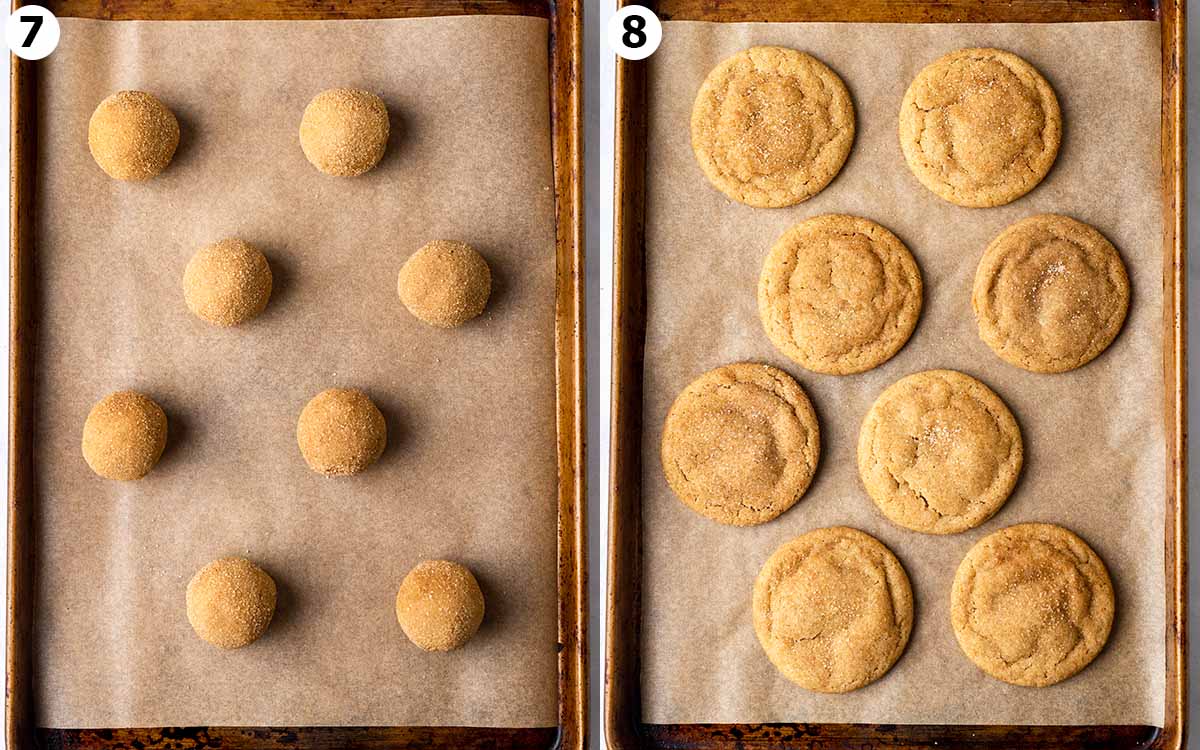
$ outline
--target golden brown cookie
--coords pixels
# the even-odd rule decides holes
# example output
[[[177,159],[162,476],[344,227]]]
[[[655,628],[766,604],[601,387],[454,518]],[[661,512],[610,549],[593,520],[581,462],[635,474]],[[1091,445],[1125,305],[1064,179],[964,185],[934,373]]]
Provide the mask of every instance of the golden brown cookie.
[[[996,49],[961,49],[945,55],[923,69],[913,81],[904,97],[899,116],[900,145],[911,170],[924,186],[943,199],[960,206],[988,207],[1006,204],[1030,191],[1043,179],[1055,161],[1061,138],[1061,116],[1054,90],[1034,67],[1012,53]]]
[[[692,147],[701,167],[712,184],[731,199],[755,207],[783,207],[802,202],[822,190],[840,172],[854,140],[855,118],[852,102],[843,81],[832,70],[809,54],[782,47],[759,46],[744,50],[718,64],[704,80],[694,103],[691,122]]]
[[[305,108],[299,133],[302,149],[307,159],[323,173],[336,176],[357,176],[370,170],[381,160],[386,149],[390,131],[389,117],[386,105],[380,97],[368,91],[345,88],[335,88],[318,93]]]
[[[228,557],[213,561],[196,573],[187,586],[186,595],[187,617],[197,635],[210,644],[226,649],[236,649],[250,644],[263,635],[271,622],[276,604],[276,584],[270,575],[248,560],[238,557]]]
[[[212,324],[223,326],[234,326],[254,318],[264,310],[269,300],[273,284],[272,272],[265,256],[255,247],[239,239],[226,239],[199,249],[187,265],[182,279],[186,304],[195,315]]]
[[[330,476],[341,476],[357,474],[371,465],[381,456],[387,441],[386,420],[371,399],[359,389],[330,388],[314,396],[303,409],[297,424],[297,441],[304,459],[313,471]]]
[[[882,677],[900,657],[908,641],[913,625],[913,597],[907,573],[892,552],[872,536],[848,527],[831,527],[808,532],[779,547],[761,569],[753,590],[753,617],[756,634],[769,659],[784,676],[806,689],[827,693],[843,693],[858,689]]]
[[[89,148],[97,164],[111,177],[118,180],[135,181],[145,180],[162,172],[169,164],[179,143],[180,131],[177,119],[168,107],[154,95],[141,91],[118,91],[102,101],[91,116],[88,129]]]
[[[712,369],[692,382],[675,400],[665,422],[661,450],[662,466],[671,489],[690,509],[721,523],[738,526],[756,525],[774,519],[797,502],[811,483],[821,449],[816,415],[802,388],[786,373],[769,365],[741,363]]]
[[[461,647],[475,635],[483,620],[485,609],[483,594],[476,579],[469,569],[459,563],[443,560],[431,560],[419,563],[403,580],[396,597],[396,615],[401,628],[412,643],[427,651],[449,651]]]
[[[952,591],[951,612],[953,627],[961,648],[974,663],[990,676],[1016,685],[1043,687],[1063,681],[1086,667],[1101,651],[1110,633],[1115,607],[1114,592],[1107,570],[1095,552],[1075,534],[1059,526],[1041,523],[1024,523],[1003,529],[981,539],[968,553],[959,566]]]
[[[1005,361],[1033,372],[1054,373],[1075,369],[1094,359],[1110,345],[1122,327],[1128,310],[1130,287],[1126,269],[1117,250],[1093,227],[1062,215],[1038,215],[1021,220],[1004,230],[988,247],[977,269],[972,300],[981,338]]]
[[[98,475],[107,479],[128,481],[142,478],[156,465],[165,447],[167,436],[167,418],[160,406],[149,397],[135,391],[127,390],[110,394],[95,404],[86,418],[82,438],[82,453],[90,468]]]
[[[1021,432],[1012,414],[999,397],[984,384],[958,371],[932,370],[909,375],[886,389],[873,404],[861,427],[858,448],[859,474],[869,495],[890,520],[905,528],[932,534],[957,533],[980,525],[999,510],[1014,487],[1024,460]]]
[[[491,290],[491,272],[486,260],[472,247],[462,242],[435,240],[422,247],[407,260],[400,270],[398,278],[398,293],[402,302],[411,313],[423,322],[439,327],[450,328],[459,326],[481,314],[486,306]]]
[[[922,305],[922,278],[912,254],[895,235],[877,223],[856,216],[822,215],[805,221],[789,229],[775,244],[763,265],[758,290],[759,313],[768,337],[781,352],[808,370],[829,374],[841,375],[868,371],[889,359],[906,343],[916,325]]]

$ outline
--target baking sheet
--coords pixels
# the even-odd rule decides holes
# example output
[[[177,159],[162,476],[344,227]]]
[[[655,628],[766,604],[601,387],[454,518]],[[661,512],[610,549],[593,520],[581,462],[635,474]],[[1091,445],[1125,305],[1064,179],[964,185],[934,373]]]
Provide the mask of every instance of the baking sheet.
[[[649,64],[646,247],[647,325],[644,381],[642,719],[648,723],[805,722],[1073,724],[1163,723],[1165,690],[1163,533],[1165,470],[1162,376],[1162,272],[1159,130],[1161,76],[1159,24],[1152,22],[1049,24],[723,24],[678,21],[664,23],[663,43]],[[935,367],[956,368],[983,380],[1005,400],[1022,426],[1026,455],[1025,472],[1008,503],[981,528],[937,538],[902,529],[883,518],[861,486],[854,458],[860,422],[881,390],[907,374]],[[957,564],[979,538],[1008,525],[1034,520],[1060,523],[1080,534],[1104,559],[1115,582],[1118,612],[1109,644],[1094,663],[1079,675],[1050,689],[1021,688],[988,678],[958,649],[949,618],[950,591]],[[896,553],[912,579],[916,622],[907,651],[884,679],[847,695],[820,695],[795,686],[774,670],[756,640],[751,621],[752,586],[760,567],[775,548],[807,530],[837,524],[852,525],[876,536]],[[805,203],[785,209],[756,209],[726,200],[704,177],[689,147],[689,119],[694,96],[708,71],[727,56],[753,44],[778,44],[807,51],[827,63],[846,81],[857,111],[857,138],[843,172],[825,190]],[[925,307],[913,337],[895,358],[865,374],[839,377],[807,372],[775,351],[759,323],[755,296],[761,264],[773,243],[790,225],[829,212],[857,214],[880,222],[898,235],[916,256],[925,280]],[[747,530],[721,526],[691,512],[670,493],[658,459],[663,421],[674,398],[697,374],[742,359],[779,365],[798,379],[814,403],[822,431],[823,452],[813,485],[799,503],[775,521]],[[897,115],[905,89],[921,68],[944,53],[967,46],[998,46],[1028,59],[1052,83],[1063,111],[1064,139],[1056,164],[1040,187],[1005,207],[971,210],[946,203],[921,186],[907,167],[897,141]],[[1131,275],[1131,309],[1123,331],[1105,354],[1083,369],[1060,375],[1036,375],[1003,363],[978,337],[970,302],[974,272],[988,242],[1014,221],[1040,212],[1062,212],[1096,226],[1118,247]]]
[[[62,44],[41,66],[36,270],[39,293],[35,657],[38,725],[58,727],[197,725],[401,725],[552,726],[556,724],[556,487],[553,346],[555,265],[546,19],[480,16],[409,20],[313,22],[108,22],[62,19]],[[272,574],[281,588],[276,618],[263,640],[238,652],[222,652],[195,638],[184,615],[184,587],[193,573],[211,559],[228,554],[249,555]],[[93,163],[86,144],[87,120],[101,98],[122,87],[152,90],[178,114],[184,134],[174,162],[162,176],[143,184],[114,183]],[[387,156],[375,170],[354,180],[322,176],[303,158],[297,134],[301,113],[313,94],[332,86],[358,86],[381,94],[394,119]],[[457,558],[477,572],[488,609],[479,635],[459,652],[429,655],[408,644],[394,618],[394,597],[402,577],[419,559]],[[404,310],[396,295],[396,275],[407,256],[435,237],[461,239],[478,247],[491,265],[495,287],[485,315],[457,331],[428,328]],[[388,448],[379,463],[357,478],[328,479],[308,471],[295,443],[295,421],[309,397],[332,385],[361,386],[375,399],[389,422]],[[190,315],[180,290],[184,266],[197,247],[229,235],[260,245],[272,264],[277,288],[263,317],[233,331],[211,327]],[[140,388],[161,402],[171,422],[168,448],[160,465],[140,483],[112,483],[93,476],[79,453],[80,428],[92,403],[114,389]]]

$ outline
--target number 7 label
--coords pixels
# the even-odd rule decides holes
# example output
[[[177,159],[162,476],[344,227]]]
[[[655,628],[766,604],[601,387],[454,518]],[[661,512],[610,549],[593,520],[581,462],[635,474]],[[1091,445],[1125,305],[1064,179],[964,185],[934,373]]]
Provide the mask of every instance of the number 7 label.
[[[45,58],[57,47],[60,39],[60,29],[58,21],[52,12],[43,7],[35,5],[27,5],[17,9],[7,19],[5,26],[6,43],[10,51],[22,59],[37,60]]]

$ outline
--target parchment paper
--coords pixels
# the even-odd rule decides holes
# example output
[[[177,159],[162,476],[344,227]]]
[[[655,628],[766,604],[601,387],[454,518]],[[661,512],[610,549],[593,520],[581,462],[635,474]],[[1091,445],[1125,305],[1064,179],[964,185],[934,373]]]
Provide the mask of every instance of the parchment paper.
[[[1158,24],[1145,22],[1033,25],[735,24],[669,22],[650,65],[647,246],[647,321],[643,457],[643,719],[648,722],[1117,723],[1162,724],[1164,692],[1163,514],[1165,489],[1161,314],[1162,271],[1159,138],[1160,66]],[[860,422],[879,392],[906,374],[935,367],[957,368],[983,380],[1005,400],[1021,424],[1026,450],[1026,470],[1012,497],[995,517],[974,531],[947,537],[927,536],[892,525],[878,512],[858,480],[855,453]],[[986,677],[958,648],[948,616],[950,591],[959,560],[980,537],[1011,524],[1036,520],[1060,523],[1080,534],[1107,563],[1118,596],[1115,628],[1104,652],[1082,674],[1049,689],[1020,688]],[[907,651],[884,679],[848,695],[821,695],[796,687],[775,671],[758,644],[751,622],[751,587],[762,564],[776,547],[806,531],[834,524],[852,525],[876,536],[898,554],[912,581],[916,601],[915,626]],[[707,183],[689,148],[689,118],[694,96],[707,72],[723,58],[752,44],[779,44],[807,51],[830,65],[846,82],[856,106],[858,134],[844,171],[821,193],[796,207],[766,211],[731,202]],[[809,373],[774,351],[759,322],[755,295],[762,262],[777,237],[797,222],[827,212],[860,214],[892,229],[910,247],[924,274],[927,301],[910,343],[891,361],[862,375],[839,377]],[[897,141],[897,116],[903,93],[920,68],[945,53],[966,46],[999,46],[1030,60],[1054,86],[1063,110],[1065,138],[1056,164],[1040,188],[1004,208],[968,209],[947,204],[920,185],[906,166]],[[815,403],[824,447],[814,483],[803,500],[775,521],[749,529],[726,528],[689,511],[669,491],[658,458],[662,425],[673,399],[693,378],[711,367],[744,359],[772,363],[794,375]],[[1015,220],[1040,212],[1064,212],[1098,227],[1119,249],[1131,275],[1133,297],[1125,328],[1108,351],[1090,365],[1066,375],[1037,375],[1005,364],[978,337],[970,302],[973,274],[988,242]]]
[[[545,19],[473,17],[418,20],[307,22],[62,22],[62,44],[41,67],[37,273],[39,283],[37,601],[38,722],[55,727],[194,725],[442,725],[551,726],[556,724],[556,485],[553,360],[554,234]],[[260,643],[222,653],[194,636],[184,614],[185,583],[207,561],[229,553],[250,556],[274,576],[281,590],[276,618]],[[174,164],[144,185],[113,182],[91,161],[86,140],[88,117],[101,98],[122,87],[157,93],[179,116],[184,134]],[[313,94],[332,86],[358,86],[380,93],[394,118],[387,156],[375,170],[354,180],[323,176],[304,159],[297,136],[302,111]],[[394,617],[394,597],[402,577],[422,558],[459,559],[477,572],[488,610],[479,635],[458,653],[425,655],[405,639]],[[435,237],[460,239],[477,246],[493,268],[495,291],[483,317],[454,332],[425,327],[402,307],[395,292],[398,269],[411,252]],[[295,443],[295,421],[309,397],[333,384],[363,387],[389,421],[388,447],[380,462],[356,478],[328,479],[308,471]],[[276,291],[263,317],[233,331],[211,327],[189,314],[180,291],[184,266],[197,247],[226,236],[239,236],[263,248],[275,273]],[[91,404],[109,391],[130,387],[145,390],[163,405],[170,421],[169,445],[160,465],[141,482],[116,484],[93,476],[80,455],[80,431]]]

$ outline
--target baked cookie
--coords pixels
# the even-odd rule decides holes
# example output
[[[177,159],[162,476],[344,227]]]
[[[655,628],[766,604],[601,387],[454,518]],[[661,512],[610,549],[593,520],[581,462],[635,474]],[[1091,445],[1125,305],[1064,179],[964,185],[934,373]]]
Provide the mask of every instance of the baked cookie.
[[[759,313],[768,336],[777,349],[804,368],[826,374],[842,375],[867,371],[888,360],[906,343],[916,325],[922,305],[922,279],[917,264],[904,244],[886,228],[867,219],[843,215],[821,215],[790,228],[775,244],[764,263],[758,289]]]
[[[1014,488],[1024,459],[1021,432],[1011,412],[996,394],[978,380],[953,370],[932,370],[909,375],[887,388],[877,399],[864,419],[858,442],[858,466],[863,485],[881,511],[894,523],[912,530],[935,534],[957,533],[980,525],[998,511]]]
[[[1033,372],[1054,373],[1075,369],[1094,359],[1110,345],[1122,327],[1128,310],[1130,288],[1126,269],[1116,249],[1093,227],[1062,215],[1040,215],[1023,219],[1004,230],[988,247],[977,269],[972,300],[981,338],[1005,361]]]
[[[992,677],[1017,685],[1043,687],[1063,681],[1086,667],[1102,649],[1110,633],[1115,605],[1113,588],[1106,567],[1092,549],[1075,534],[1054,524],[1027,523],[1005,528],[979,540],[959,565],[952,592],[951,609],[952,624],[960,647],[975,664]]]
[[[1061,138],[1062,118],[1054,90],[1034,67],[1014,54],[999,49],[961,49],[943,56],[923,69],[912,82],[903,100],[899,117],[899,141],[910,169],[927,189],[953,204],[970,207],[988,207],[1006,204],[1030,191],[1045,177],[1056,157]]]
[[[909,580],[900,562],[887,547],[866,533],[847,527],[830,527],[809,532],[779,547],[766,562],[756,580],[753,596],[753,622],[758,639],[773,664],[788,679],[809,690],[828,693],[843,693],[858,689],[882,677],[900,657],[908,641],[913,625],[913,599]]]
[[[763,46],[746,49],[718,64],[704,80],[693,106],[691,124],[692,146],[701,167],[712,184],[730,198],[753,207],[782,207],[800,203],[822,190],[841,170],[854,140],[855,116],[849,93],[838,74],[810,55],[788,48]]]
[[[786,373],[771,366],[741,362],[713,369],[693,381],[675,400],[665,422],[660,454],[666,478],[673,491],[689,508],[709,518],[728,525],[749,526],[772,520],[792,506],[806,491],[812,479],[820,451],[818,420],[802,388]]]

